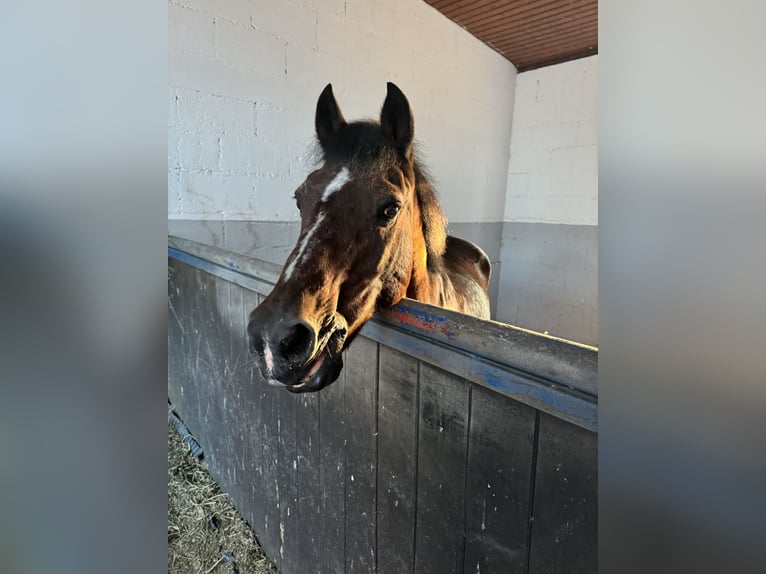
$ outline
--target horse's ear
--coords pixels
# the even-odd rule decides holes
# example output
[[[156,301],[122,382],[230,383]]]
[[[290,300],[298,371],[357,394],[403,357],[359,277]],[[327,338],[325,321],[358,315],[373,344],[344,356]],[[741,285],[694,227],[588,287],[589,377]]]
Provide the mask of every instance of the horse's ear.
[[[346,122],[334,97],[331,84],[328,84],[324,89],[318,99],[315,118],[315,125],[317,136],[321,145],[324,147],[338,128],[346,123]]]
[[[391,142],[410,160],[412,154],[412,145],[414,133],[414,122],[412,112],[408,101],[404,94],[395,84],[387,82],[387,95],[382,108],[380,122],[383,134]]]

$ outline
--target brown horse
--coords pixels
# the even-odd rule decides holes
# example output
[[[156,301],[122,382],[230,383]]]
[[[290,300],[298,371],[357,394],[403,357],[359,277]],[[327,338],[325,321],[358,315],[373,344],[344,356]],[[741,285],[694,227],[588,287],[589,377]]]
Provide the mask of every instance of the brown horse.
[[[317,391],[336,380],[342,368],[342,351],[377,310],[391,306],[406,297],[489,319],[488,285],[491,265],[486,254],[474,244],[445,234],[446,220],[424,170],[416,158],[413,147],[413,116],[407,99],[395,84],[389,83],[379,123],[370,121],[346,123],[328,83],[317,103],[315,126],[324,164],[310,175],[294,194],[302,219],[300,236],[272,292],[250,315],[248,329],[252,351],[258,355],[263,377],[294,392]]]

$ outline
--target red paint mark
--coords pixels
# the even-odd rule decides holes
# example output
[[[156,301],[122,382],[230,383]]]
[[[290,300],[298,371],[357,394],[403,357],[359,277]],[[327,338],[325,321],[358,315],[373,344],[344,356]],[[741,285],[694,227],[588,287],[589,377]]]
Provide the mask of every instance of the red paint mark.
[[[451,339],[454,338],[454,333],[450,328],[448,323],[443,317],[436,318],[426,317],[410,313],[395,308],[391,308],[378,313],[388,319],[398,323],[414,327],[423,332],[435,334],[441,334]]]

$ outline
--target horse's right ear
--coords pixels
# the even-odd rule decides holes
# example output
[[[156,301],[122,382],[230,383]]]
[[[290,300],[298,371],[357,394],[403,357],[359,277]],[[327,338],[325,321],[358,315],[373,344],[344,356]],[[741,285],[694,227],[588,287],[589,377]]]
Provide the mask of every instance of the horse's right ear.
[[[396,146],[406,158],[411,159],[414,128],[414,122],[412,112],[407,98],[395,84],[387,82],[387,95],[381,111],[380,123],[384,137]]]
[[[315,125],[317,136],[322,147],[326,145],[338,128],[346,123],[346,122],[334,97],[331,84],[328,84],[324,89],[318,99],[315,118]]]

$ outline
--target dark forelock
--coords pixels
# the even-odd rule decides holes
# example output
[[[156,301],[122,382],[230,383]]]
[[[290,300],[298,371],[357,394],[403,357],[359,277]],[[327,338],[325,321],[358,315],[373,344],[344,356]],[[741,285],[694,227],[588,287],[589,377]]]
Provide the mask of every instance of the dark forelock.
[[[322,159],[327,163],[348,165],[351,170],[371,174],[383,172],[400,165],[404,160],[398,149],[384,137],[379,123],[374,121],[358,121],[342,125],[320,146]],[[416,192],[420,206],[424,233],[428,255],[428,263],[432,268],[439,265],[446,246],[446,218],[439,204],[437,195],[426,170],[418,160],[415,152],[414,168],[416,181]]]

